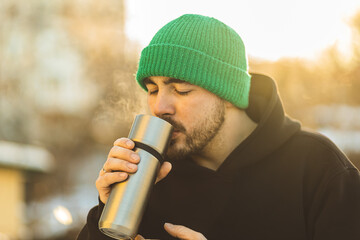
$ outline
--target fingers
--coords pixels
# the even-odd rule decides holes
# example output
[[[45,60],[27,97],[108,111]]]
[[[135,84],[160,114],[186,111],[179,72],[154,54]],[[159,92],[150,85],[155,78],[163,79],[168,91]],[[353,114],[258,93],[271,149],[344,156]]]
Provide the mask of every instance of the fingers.
[[[100,200],[104,203],[106,202],[111,190],[111,185],[115,183],[124,181],[128,178],[128,174],[132,174],[136,172],[138,168],[137,164],[140,162],[140,155],[132,150],[135,146],[135,143],[131,140],[127,138],[118,138],[114,143],[114,145],[109,152],[107,160],[104,165],[102,170],[100,170],[99,175],[96,181],[96,187],[99,193]],[[156,179],[156,183],[166,177],[171,170],[172,166],[169,162],[164,162],[160,168],[159,172]]]
[[[111,190],[111,185],[115,183],[124,181],[128,178],[128,174],[135,173],[137,170],[137,164],[139,163],[140,159],[139,155],[132,150],[135,146],[134,142],[127,138],[118,138],[114,143],[114,145],[109,152],[107,160],[104,165],[102,170],[100,170],[99,175],[96,181],[96,187],[99,193],[100,200],[105,204],[106,202]]]
[[[134,142],[127,138],[121,138],[116,140],[108,155],[108,158],[103,167],[103,169],[107,172],[117,171],[121,171],[125,172],[132,173],[136,172],[137,168],[137,164],[138,164],[140,160],[140,156],[135,152],[131,149],[135,146]]]
[[[128,178],[128,174],[124,172],[110,172],[101,176],[101,175],[98,177],[95,184],[97,189],[99,193],[99,197],[102,203],[103,201],[104,205],[106,203],[111,191],[111,187],[110,186],[115,183],[124,181]]]
[[[114,143],[114,146],[118,146],[123,147],[130,149],[133,149],[135,145],[133,141],[131,139],[127,138],[121,138],[117,139]]]
[[[116,140],[108,155],[108,159],[104,165],[104,169],[107,171],[118,171],[120,170],[125,171],[130,170],[128,171],[133,172],[131,167],[126,166],[126,162],[129,162],[135,164],[139,163],[140,159],[139,155],[131,149],[133,149],[135,145],[133,141],[127,138],[121,138]]]
[[[135,157],[135,158],[137,157],[133,155],[134,153],[135,152],[131,150],[135,147],[135,143],[130,139],[126,138],[120,138],[115,141],[113,146],[109,153],[108,157],[114,157],[123,158],[121,157],[127,158],[130,160]]]
[[[172,166],[170,162],[164,162],[160,168],[159,172],[156,179],[156,183],[160,181],[167,176],[170,171],[171,171],[172,167]]]
[[[135,240],[144,240],[146,239],[141,236],[142,235],[137,235],[135,238]]]
[[[140,160],[140,158],[138,154],[131,149],[133,149],[135,145],[133,141],[127,138],[120,138],[115,141],[113,146],[109,152],[107,160],[104,165],[104,169],[106,172],[117,171],[122,171],[132,173],[136,171],[136,164],[138,164]]]
[[[102,190],[117,182],[121,182],[127,179],[128,178],[128,174],[124,172],[110,172],[103,176],[98,178],[98,179],[96,182],[96,186],[98,189],[102,189]]]
[[[108,158],[103,167],[105,171],[105,173],[102,168],[102,171],[100,173],[101,176],[108,172],[121,171],[129,173],[135,173],[137,170],[137,163],[139,162],[140,158],[139,158],[138,162],[133,163],[127,160],[115,158]]]
[[[137,164],[140,159],[138,155],[138,154],[131,150],[120,146],[113,146],[110,151],[108,155],[108,158],[114,158],[125,159],[129,161]]]
[[[206,238],[202,234],[184,226],[180,225],[174,225],[169,223],[165,223],[164,226],[165,230],[172,236],[183,240],[206,240]]]

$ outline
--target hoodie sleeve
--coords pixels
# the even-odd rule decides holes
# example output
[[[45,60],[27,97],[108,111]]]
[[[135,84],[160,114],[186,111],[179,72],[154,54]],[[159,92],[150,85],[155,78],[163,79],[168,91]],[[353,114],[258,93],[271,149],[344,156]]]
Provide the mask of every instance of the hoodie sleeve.
[[[359,171],[355,168],[349,168],[337,174],[330,179],[324,192],[322,203],[319,208],[318,216],[315,223],[313,239],[316,240],[333,240],[337,239],[356,240],[360,239],[360,180]]]
[[[85,225],[79,234],[77,238],[77,240],[112,240],[114,239],[105,235],[99,230],[98,223],[102,212],[104,207],[104,205],[99,199],[99,205],[96,206],[92,208],[89,212],[87,217],[87,221]]]

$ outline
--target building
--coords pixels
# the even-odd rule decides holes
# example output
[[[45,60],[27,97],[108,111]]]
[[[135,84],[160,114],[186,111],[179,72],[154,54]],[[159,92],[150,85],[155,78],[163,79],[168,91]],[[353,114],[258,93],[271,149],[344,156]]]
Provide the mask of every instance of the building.
[[[25,188],[26,178],[24,174],[27,171],[32,171],[41,173],[48,172],[52,169],[54,161],[53,156],[45,149],[40,147],[28,145],[19,144],[11,142],[0,141],[0,216],[0,239],[26,239],[25,235],[26,231],[25,200]]]

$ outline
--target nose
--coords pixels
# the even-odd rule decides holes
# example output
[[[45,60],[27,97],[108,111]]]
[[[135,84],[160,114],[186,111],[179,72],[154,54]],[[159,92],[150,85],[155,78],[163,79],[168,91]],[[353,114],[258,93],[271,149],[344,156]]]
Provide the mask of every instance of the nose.
[[[158,91],[157,95],[153,97],[153,99],[149,101],[149,105],[153,114],[156,116],[160,117],[164,115],[171,115],[175,114],[175,106],[173,97],[169,94],[163,91]]]

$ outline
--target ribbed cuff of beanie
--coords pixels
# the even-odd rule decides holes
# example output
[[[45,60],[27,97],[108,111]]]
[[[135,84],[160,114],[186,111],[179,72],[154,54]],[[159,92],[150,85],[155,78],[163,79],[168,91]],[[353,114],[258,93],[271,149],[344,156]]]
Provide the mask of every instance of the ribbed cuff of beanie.
[[[152,44],[142,50],[139,66],[136,79],[145,90],[146,88],[143,82],[144,78],[151,76],[165,76],[183,80],[203,88],[234,104],[236,106],[243,109],[247,108],[248,104],[250,85],[250,75],[245,71],[240,68],[231,65],[197,50],[182,46],[169,44]]]

